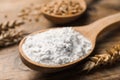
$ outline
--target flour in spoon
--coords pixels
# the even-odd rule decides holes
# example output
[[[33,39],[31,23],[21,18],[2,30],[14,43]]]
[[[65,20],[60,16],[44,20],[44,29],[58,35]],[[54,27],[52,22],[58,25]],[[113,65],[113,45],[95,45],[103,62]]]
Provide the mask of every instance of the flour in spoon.
[[[69,27],[64,27],[66,28],[53,29],[40,33],[34,35],[28,36],[27,36],[25,41],[23,45],[22,46],[23,51],[30,60],[31,58],[31,60],[41,64],[50,65],[59,65],[69,63],[79,59],[80,58],[89,53],[89,52],[92,48],[92,46],[91,42],[80,33],[74,30],[73,28]]]

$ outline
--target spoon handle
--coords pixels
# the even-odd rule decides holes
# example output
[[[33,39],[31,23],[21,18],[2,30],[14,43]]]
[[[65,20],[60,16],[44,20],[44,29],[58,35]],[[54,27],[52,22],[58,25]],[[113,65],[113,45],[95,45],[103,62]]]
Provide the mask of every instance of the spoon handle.
[[[101,19],[96,21],[97,22],[95,22],[91,24],[90,23],[91,28],[90,32],[92,32],[97,35],[98,34],[104,29],[108,27],[110,26],[108,25],[111,25],[120,21],[120,13],[115,14]]]

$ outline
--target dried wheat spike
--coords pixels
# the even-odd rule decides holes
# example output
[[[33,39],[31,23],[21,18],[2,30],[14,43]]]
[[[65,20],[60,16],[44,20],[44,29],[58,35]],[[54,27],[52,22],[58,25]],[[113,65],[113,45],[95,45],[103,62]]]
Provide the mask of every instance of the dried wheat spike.
[[[18,31],[14,29],[10,29],[9,31],[1,33],[0,38],[0,47],[3,47],[14,44],[20,41],[24,35],[24,32],[22,31]]]
[[[83,70],[88,70],[89,71],[93,69],[94,68],[101,66],[101,65],[112,64],[119,60],[120,60],[120,43],[116,45],[115,45],[111,48],[107,50],[106,49],[106,53],[98,54],[94,55],[96,56],[90,57],[90,58],[88,62],[87,61],[83,67]]]
[[[0,33],[3,31],[8,31],[6,30],[12,29],[23,24],[24,24],[24,22],[20,20],[13,20],[15,21],[10,21],[4,22],[0,24]]]

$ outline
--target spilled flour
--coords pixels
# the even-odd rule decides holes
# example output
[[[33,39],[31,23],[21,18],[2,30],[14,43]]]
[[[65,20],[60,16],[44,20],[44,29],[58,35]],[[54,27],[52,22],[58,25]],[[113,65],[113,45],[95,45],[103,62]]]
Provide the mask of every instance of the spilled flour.
[[[59,65],[69,63],[74,61],[85,55],[92,49],[92,45],[90,41],[81,34],[70,27],[64,27],[66,28],[61,28],[57,29],[49,30],[45,32],[36,34],[35,35],[27,36],[25,41],[23,45],[22,46],[23,51],[30,60],[31,58],[31,60],[41,64],[50,65]]]

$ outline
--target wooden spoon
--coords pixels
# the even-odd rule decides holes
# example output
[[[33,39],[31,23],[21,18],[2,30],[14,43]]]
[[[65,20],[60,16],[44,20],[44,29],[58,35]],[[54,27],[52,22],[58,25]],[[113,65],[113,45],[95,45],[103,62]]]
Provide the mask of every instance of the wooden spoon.
[[[89,53],[77,60],[70,63],[65,64],[56,66],[51,66],[45,65],[38,63],[35,62],[29,59],[25,54],[22,49],[22,45],[23,45],[26,38],[25,38],[20,42],[19,49],[20,55],[22,60],[26,65],[32,69],[37,70],[44,72],[50,73],[51,72],[56,72],[64,69],[69,68],[74,65],[80,62],[84,59],[91,54],[94,49],[96,42],[97,35],[104,29],[108,27],[108,26],[113,24],[119,21],[120,21],[120,13],[119,13],[112,15],[99,20],[89,25],[83,26],[73,27],[73,29],[74,29],[82,34],[88,39],[91,41],[92,45],[92,49]],[[47,30],[41,30],[32,34],[29,35],[32,35],[43,32],[48,30],[50,29],[45,29]]]
[[[81,8],[81,11],[75,14],[67,15],[54,15],[47,13],[44,9],[44,7],[42,11],[42,12],[44,16],[52,22],[56,24],[62,24],[70,22],[76,19],[84,12],[85,12],[87,6],[84,0],[70,0],[74,2],[75,1],[76,1],[80,4]],[[57,0],[58,3],[62,0]],[[54,2],[53,0],[52,4]],[[49,4],[50,3],[46,4],[49,5]],[[55,1],[56,1],[56,0],[55,0]]]

